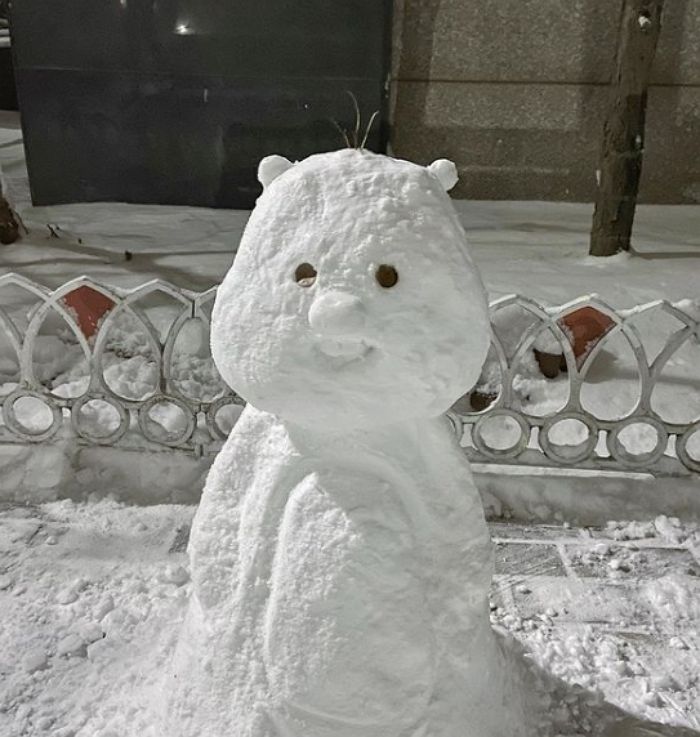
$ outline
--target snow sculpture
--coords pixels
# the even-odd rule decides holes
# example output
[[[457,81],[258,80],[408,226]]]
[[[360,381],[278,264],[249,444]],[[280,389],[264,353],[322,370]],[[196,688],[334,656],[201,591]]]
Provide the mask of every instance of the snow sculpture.
[[[264,159],[258,174],[265,188],[250,218],[234,264],[220,288],[213,315],[212,350],[221,375],[249,404],[212,467],[194,524],[189,549],[194,590],[167,687],[169,697],[163,734],[185,737],[513,737],[524,733],[516,688],[509,685],[502,649],[490,629],[487,598],[493,557],[481,504],[468,464],[442,414],[477,381],[490,339],[485,289],[467,251],[464,233],[445,190],[456,183],[455,165],[442,159],[428,167],[352,149],[314,156],[294,165],[278,156]]]

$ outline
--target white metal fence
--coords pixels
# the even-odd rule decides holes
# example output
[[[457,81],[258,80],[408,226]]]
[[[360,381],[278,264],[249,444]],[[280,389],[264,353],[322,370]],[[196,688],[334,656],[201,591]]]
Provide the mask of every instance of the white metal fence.
[[[493,340],[489,357],[476,390],[460,400],[448,414],[470,459],[486,463],[635,470],[661,475],[700,473],[700,303],[658,301],[626,310],[615,310],[593,296],[551,308],[520,296],[507,296],[492,303]],[[209,353],[209,324],[216,288],[197,293],[157,280],[129,290],[117,289],[81,276],[53,290],[20,276],[11,273],[0,277],[0,443],[46,443],[62,441],[150,450],[159,449],[207,455],[218,451],[244,402],[221,382]],[[568,318],[589,307],[608,324],[603,337],[586,345],[582,352],[576,345]],[[103,315],[91,314],[92,328],[74,298],[81,295],[103,300]]]

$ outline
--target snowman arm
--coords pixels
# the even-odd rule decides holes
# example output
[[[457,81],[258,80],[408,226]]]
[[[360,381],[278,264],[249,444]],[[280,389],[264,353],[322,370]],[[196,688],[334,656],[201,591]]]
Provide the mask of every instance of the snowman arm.
[[[493,551],[481,496],[473,478],[471,466],[449,422],[443,417],[433,424],[431,433],[423,438],[423,456],[430,471],[429,476],[432,489],[427,495],[428,503],[436,504],[435,512],[442,520],[443,534],[434,540],[440,546],[445,544],[440,555],[444,555],[451,563],[444,569],[452,571],[454,590],[446,589],[448,597],[455,592],[458,598],[466,591],[483,593],[482,599],[486,601],[492,575]]]
[[[225,445],[211,468],[193,524],[188,549],[194,592],[204,609],[213,606],[237,585],[234,580],[238,557],[238,537],[240,510],[242,493],[230,471],[229,455]]]
[[[272,416],[247,405],[211,468],[194,521],[188,549],[195,594],[204,608],[210,607],[227,598],[238,586],[241,575],[241,539],[247,534],[240,529],[246,517],[248,501],[254,506],[264,505],[272,489],[268,476],[262,481],[259,474],[261,467],[269,468],[280,461],[276,452],[273,458],[265,454],[276,421]]]

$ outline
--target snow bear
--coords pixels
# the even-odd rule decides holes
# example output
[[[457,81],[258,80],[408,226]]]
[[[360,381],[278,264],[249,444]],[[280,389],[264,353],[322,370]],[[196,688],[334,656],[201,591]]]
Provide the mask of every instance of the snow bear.
[[[464,232],[446,192],[456,181],[456,166],[444,159],[426,167],[361,150],[350,149],[312,156],[295,165],[277,155],[262,160],[258,173],[264,189],[249,220],[234,263],[218,292],[212,320],[212,352],[225,381],[249,403],[211,469],[188,546],[194,589],[167,683],[167,705],[162,734],[174,737],[514,737],[525,733],[518,692],[489,623],[488,594],[492,573],[492,550],[480,500],[465,458],[443,413],[477,381],[490,343],[486,295],[467,248]]]

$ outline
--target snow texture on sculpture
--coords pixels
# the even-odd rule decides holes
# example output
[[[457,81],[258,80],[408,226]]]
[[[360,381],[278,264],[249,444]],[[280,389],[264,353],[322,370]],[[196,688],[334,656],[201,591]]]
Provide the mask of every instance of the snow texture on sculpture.
[[[445,190],[456,183],[455,166],[443,159],[427,168],[362,150],[344,150],[310,157],[294,165],[278,157],[262,160],[259,177],[266,187],[251,216],[233,266],[219,290],[213,315],[212,351],[221,375],[249,404],[213,465],[194,524],[189,549],[194,590],[168,682],[164,735],[192,737],[512,737],[526,733],[518,683],[490,626],[487,606],[493,555],[480,500],[469,468],[443,413],[477,381],[490,341],[485,291],[467,249],[464,233]]]

